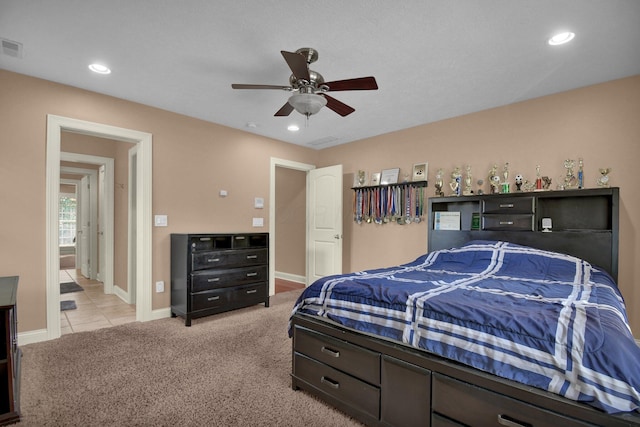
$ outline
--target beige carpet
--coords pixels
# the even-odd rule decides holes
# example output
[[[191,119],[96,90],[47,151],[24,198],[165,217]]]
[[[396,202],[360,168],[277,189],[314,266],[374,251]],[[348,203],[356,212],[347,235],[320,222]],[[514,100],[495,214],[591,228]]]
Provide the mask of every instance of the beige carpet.
[[[21,405],[23,420],[17,427],[37,426],[356,426],[360,424],[302,391],[292,391],[290,382],[291,362],[291,342],[287,334],[287,320],[299,290],[274,295],[269,309],[261,305],[194,320],[191,328],[185,327],[181,318],[165,319],[142,323],[137,322],[101,330],[65,335],[56,340],[23,346]]]

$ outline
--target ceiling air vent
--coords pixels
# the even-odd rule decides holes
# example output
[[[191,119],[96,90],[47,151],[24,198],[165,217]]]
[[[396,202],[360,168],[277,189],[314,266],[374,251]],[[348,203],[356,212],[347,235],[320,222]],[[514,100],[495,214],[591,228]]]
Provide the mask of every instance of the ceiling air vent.
[[[13,41],[6,39],[0,39],[1,43],[2,52],[3,54],[17,58],[22,58],[22,44],[18,42]]]
[[[307,143],[307,145],[309,145],[313,147],[318,147],[329,144],[335,142],[339,140],[339,138],[332,136],[327,136]]]

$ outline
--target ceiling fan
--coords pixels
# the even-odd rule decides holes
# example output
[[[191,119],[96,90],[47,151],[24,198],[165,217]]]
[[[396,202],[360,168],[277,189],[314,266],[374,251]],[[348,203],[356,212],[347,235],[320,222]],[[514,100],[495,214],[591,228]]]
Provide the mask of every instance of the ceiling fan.
[[[374,77],[363,77],[329,82],[325,82],[321,74],[309,69],[309,64],[318,60],[318,52],[312,48],[302,48],[294,52],[280,51],[292,72],[288,86],[252,84],[232,84],[232,89],[278,89],[291,92],[295,92],[281,108],[276,112],[274,116],[288,116],[294,109],[307,117],[317,113],[324,105],[343,117],[353,113],[355,109],[328,95],[327,92],[355,90],[377,90],[378,86]]]

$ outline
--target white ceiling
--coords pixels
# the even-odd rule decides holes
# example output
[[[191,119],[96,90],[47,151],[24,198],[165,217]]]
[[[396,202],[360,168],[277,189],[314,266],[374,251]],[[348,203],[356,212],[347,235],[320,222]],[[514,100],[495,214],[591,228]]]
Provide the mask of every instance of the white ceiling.
[[[23,44],[21,59],[0,52],[0,68],[133,101],[284,141],[318,149],[588,85],[640,74],[640,0],[328,0],[318,1],[296,0],[248,1],[244,0],[0,0],[0,38]],[[295,111],[287,118],[272,116],[286,102],[289,93],[277,90],[232,90],[231,83],[287,85],[291,72],[279,51],[294,51],[304,46],[319,50],[319,60],[310,67],[329,81],[375,75],[380,89],[376,91],[335,92],[331,95],[357,110],[344,118],[325,107],[308,121]],[[545,41],[556,32],[569,29],[577,34],[572,44],[551,48]],[[108,76],[96,75],[86,68],[91,62],[103,62],[114,71]],[[298,133],[287,132],[287,126],[295,121],[301,128]]]

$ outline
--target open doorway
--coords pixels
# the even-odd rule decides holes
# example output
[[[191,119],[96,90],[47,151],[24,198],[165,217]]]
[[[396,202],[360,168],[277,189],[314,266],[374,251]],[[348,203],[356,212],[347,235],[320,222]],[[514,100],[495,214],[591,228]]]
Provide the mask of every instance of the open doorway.
[[[64,187],[64,182],[70,180],[76,183],[76,213],[75,230],[72,243],[65,222],[61,219],[59,229],[61,267],[60,272],[61,334],[65,334],[91,330],[118,325],[136,320],[136,308],[131,302],[132,285],[127,282],[126,268],[128,255],[127,216],[128,150],[136,144],[63,131],[61,141],[61,194]],[[63,252],[70,250],[71,242],[76,255],[76,265],[63,268]],[[64,197],[60,196],[60,214],[64,216]]]
[[[269,267],[270,295],[274,295],[276,291],[275,283],[277,277],[291,281],[293,287],[302,280],[302,285],[306,286],[307,262],[304,255],[304,268],[295,260],[293,266],[295,273],[289,276],[283,276],[281,271],[276,276],[276,256],[278,237],[279,233],[282,229],[278,231],[277,207],[278,201],[278,195],[289,189],[281,185],[277,186],[279,171],[284,175],[279,178],[285,178],[290,176],[296,179],[304,179],[305,190],[304,197],[306,201],[306,176],[309,171],[315,169],[315,166],[298,162],[275,158],[271,158],[270,173],[270,199],[272,202],[269,206],[269,228],[270,232],[269,249]],[[304,245],[299,248],[299,240],[293,240],[296,250],[299,250],[303,255],[306,254],[306,225],[307,217],[305,200],[305,210],[302,214],[304,223]],[[281,227],[293,222],[285,219],[280,224]],[[299,189],[299,182],[293,186]],[[298,215],[300,214],[299,206],[296,210]]]
[[[276,167],[275,183],[276,187],[275,208],[275,231],[274,229],[276,255],[275,260],[275,293],[304,288],[306,284],[306,229],[307,225],[306,216],[306,182],[307,172],[295,169],[280,167]]]
[[[152,152],[152,136],[148,133],[62,117],[49,114],[47,122],[47,229],[46,239],[47,259],[46,265],[47,275],[47,323],[46,336],[41,340],[58,338],[61,333],[60,325],[59,260],[58,234],[59,230],[58,209],[60,185],[61,135],[63,131],[72,132],[136,144],[138,148],[136,159],[136,177],[135,186],[138,199],[135,221],[136,238],[136,282],[141,285],[136,287],[136,320],[145,321],[153,319],[151,299],[152,295],[151,283],[152,253],[151,224]]]

